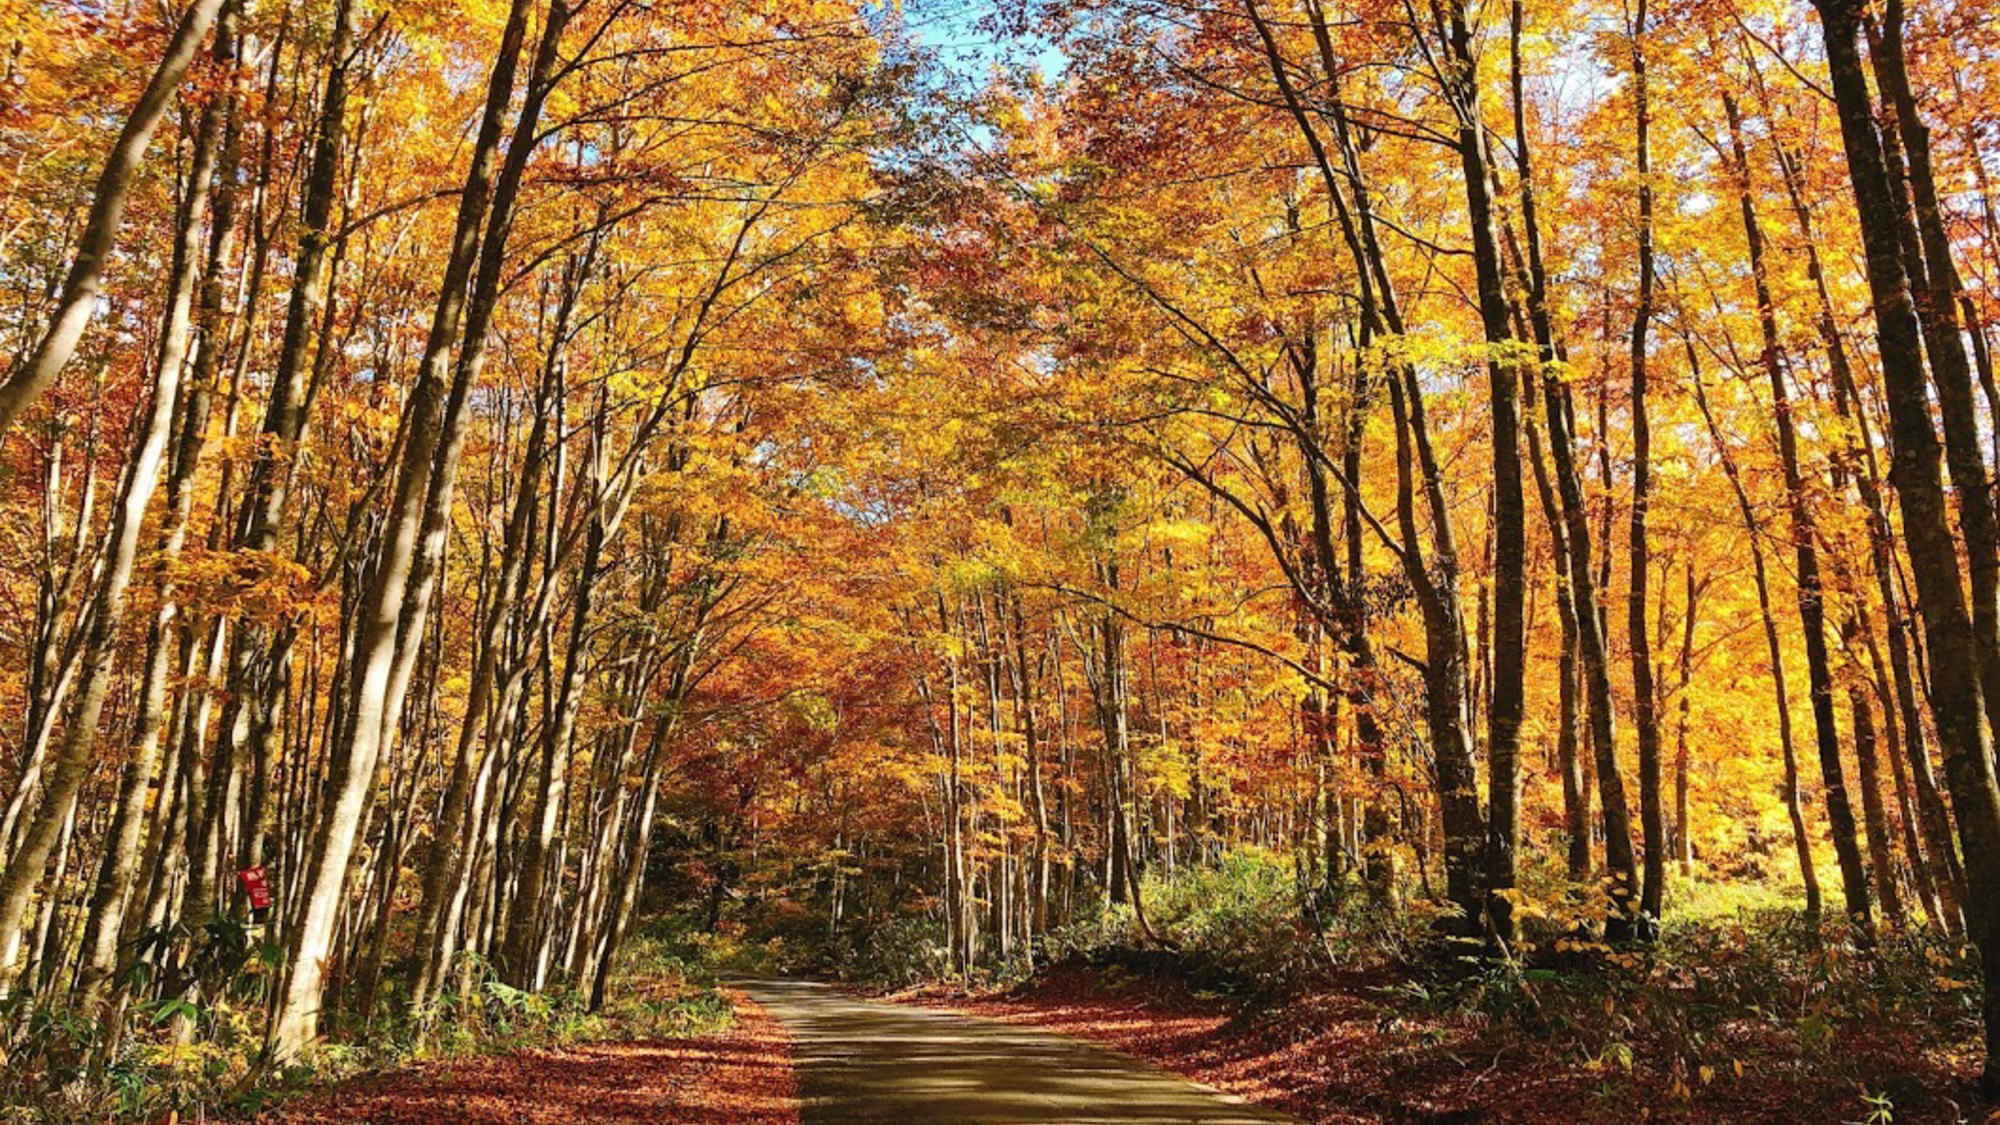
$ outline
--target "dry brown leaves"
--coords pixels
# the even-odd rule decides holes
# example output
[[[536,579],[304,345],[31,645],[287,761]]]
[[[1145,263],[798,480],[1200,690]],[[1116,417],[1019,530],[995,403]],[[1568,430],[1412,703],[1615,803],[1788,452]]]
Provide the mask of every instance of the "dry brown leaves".
[[[556,1050],[530,1051],[407,1068],[346,1083],[289,1105],[261,1120],[288,1125],[341,1122],[412,1123],[531,1123],[557,1125],[579,1122],[675,1122],[690,1125],[799,1125],[799,1106],[789,1040],[782,1028],[746,996],[730,991],[737,1021],[722,1034],[681,1040],[596,1044]]]
[[[1017,992],[984,996],[908,995],[894,997],[1089,1039],[1318,1125],[1376,1122],[1473,1123],[1502,1122],[1565,1125],[1587,1122],[1868,1122],[1863,1086],[1806,1073],[1770,1054],[1741,1075],[1725,1072],[1684,1098],[1670,1093],[1666,1076],[1647,1070],[1593,1068],[1552,1058],[1541,1044],[1485,1028],[1396,1012],[1375,998],[1361,978],[1284,1004],[1246,1011],[1225,1000],[1198,995],[1170,981],[1140,980],[1109,988],[1088,970],[1058,970]],[[1895,1093],[1895,1122],[1958,1121],[1959,1090],[1922,1059],[1881,1044],[1852,1044],[1874,1059],[1867,1088]]]

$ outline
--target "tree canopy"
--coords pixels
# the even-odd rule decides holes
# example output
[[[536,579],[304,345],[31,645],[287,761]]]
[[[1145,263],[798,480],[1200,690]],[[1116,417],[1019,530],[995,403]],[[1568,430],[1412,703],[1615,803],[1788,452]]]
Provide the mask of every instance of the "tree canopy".
[[[8,47],[0,109],[0,579],[0,1018],[19,1058],[37,1006],[93,1021],[90,1057],[217,1036],[290,1060],[393,1014],[429,1018],[482,971],[525,993],[567,986],[601,1004],[618,948],[645,911],[757,904],[772,932],[814,932],[852,957],[918,919],[936,931],[944,973],[1030,961],[1098,903],[1128,908],[1143,941],[1175,943],[1147,914],[1147,888],[1250,848],[1284,858],[1303,931],[1358,909],[1415,922],[1472,957],[1644,947],[1705,887],[1757,888],[1856,950],[1914,931],[1970,942],[1986,988],[1985,1089],[2000,1095],[2000,523],[1997,519],[2000,30],[1981,5],[1861,0],[1013,0],[988,7],[797,0],[644,4],[629,0],[190,0],[146,5],[0,0]]]

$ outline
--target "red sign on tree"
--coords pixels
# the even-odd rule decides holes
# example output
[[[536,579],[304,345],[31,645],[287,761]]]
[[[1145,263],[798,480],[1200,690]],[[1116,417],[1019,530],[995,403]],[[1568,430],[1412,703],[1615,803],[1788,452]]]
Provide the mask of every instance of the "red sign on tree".
[[[264,869],[261,865],[242,869],[237,872],[237,878],[248,898],[253,910],[262,910],[270,907],[272,900]]]

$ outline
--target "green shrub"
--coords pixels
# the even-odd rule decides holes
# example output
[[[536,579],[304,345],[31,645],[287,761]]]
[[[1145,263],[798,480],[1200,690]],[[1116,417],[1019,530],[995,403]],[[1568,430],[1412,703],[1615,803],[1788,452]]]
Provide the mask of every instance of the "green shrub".
[[[1184,869],[1170,878],[1149,880],[1143,891],[1149,895],[1149,915],[1160,935],[1177,948],[1197,975],[1210,983],[1253,991],[1269,991],[1296,981],[1316,958],[1315,946],[1301,920],[1294,874],[1288,863],[1261,849],[1241,849],[1227,854],[1218,866]]]
[[[1327,894],[1321,887],[1302,893],[1298,873],[1287,856],[1248,846],[1229,851],[1217,864],[1182,868],[1170,876],[1151,874],[1141,884],[1147,917],[1166,950],[1148,946],[1130,904],[1093,903],[1068,925],[1050,933],[1040,946],[1044,960],[1124,964],[1137,971],[1169,968],[1200,986],[1247,994],[1295,990],[1329,968],[1365,966],[1413,958],[1428,941],[1428,925],[1438,910],[1422,902],[1391,911],[1379,908],[1361,893]]]
[[[950,946],[942,922],[924,914],[898,916],[847,942],[835,942],[830,949],[831,969],[840,979],[897,988],[945,979],[951,972]]]

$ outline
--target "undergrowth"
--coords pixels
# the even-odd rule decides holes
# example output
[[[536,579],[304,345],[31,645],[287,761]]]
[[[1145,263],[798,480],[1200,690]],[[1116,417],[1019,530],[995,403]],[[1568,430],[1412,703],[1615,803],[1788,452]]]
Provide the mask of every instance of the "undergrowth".
[[[60,1002],[23,992],[7,999],[0,1024],[17,1029],[0,1070],[0,1122],[53,1122],[163,1119],[170,1115],[248,1117],[301,1092],[363,1073],[422,1063],[530,1048],[551,1048],[587,1042],[650,1040],[708,1034],[728,1026],[733,1012],[717,986],[718,952],[667,934],[640,932],[623,944],[604,1007],[590,1012],[586,993],[565,986],[534,993],[508,986],[480,958],[462,957],[446,994],[432,1006],[385,1015],[297,1061],[273,1066],[263,1058],[263,967],[257,958],[247,958],[218,997],[206,1003],[180,996],[128,1011],[119,1040],[109,1052],[100,1050],[107,1028]]]
[[[1507,1058],[1586,1076],[1605,1109],[1640,1090],[1685,1108],[1729,1087],[1805,1092],[1841,1088],[1860,1098],[1870,1122],[1907,1119],[1912,1105],[1950,1113],[1952,1052],[1979,1041],[1979,968],[1971,947],[1932,930],[1883,931],[1872,943],[1857,941],[1838,919],[1813,924],[1798,910],[1796,890],[1759,883],[1679,880],[1656,942],[1613,946],[1602,942],[1603,888],[1568,879],[1556,858],[1525,864],[1516,906],[1520,940],[1501,951],[1442,940],[1436,924],[1443,908],[1418,898],[1384,911],[1355,883],[1330,889],[1310,884],[1281,855],[1243,848],[1213,866],[1149,875],[1142,885],[1150,939],[1130,903],[1089,902],[1037,942],[1031,959],[980,966],[963,985],[1001,986],[1054,963],[1092,965],[1106,983],[1160,977],[1239,999],[1252,1011],[1280,1013],[1287,998],[1341,990],[1374,1002],[1383,1051]],[[811,939],[821,962],[845,979],[898,988],[951,978],[948,945],[939,919],[921,913],[855,930],[843,940]],[[794,938],[771,946],[779,961],[804,960]]]

